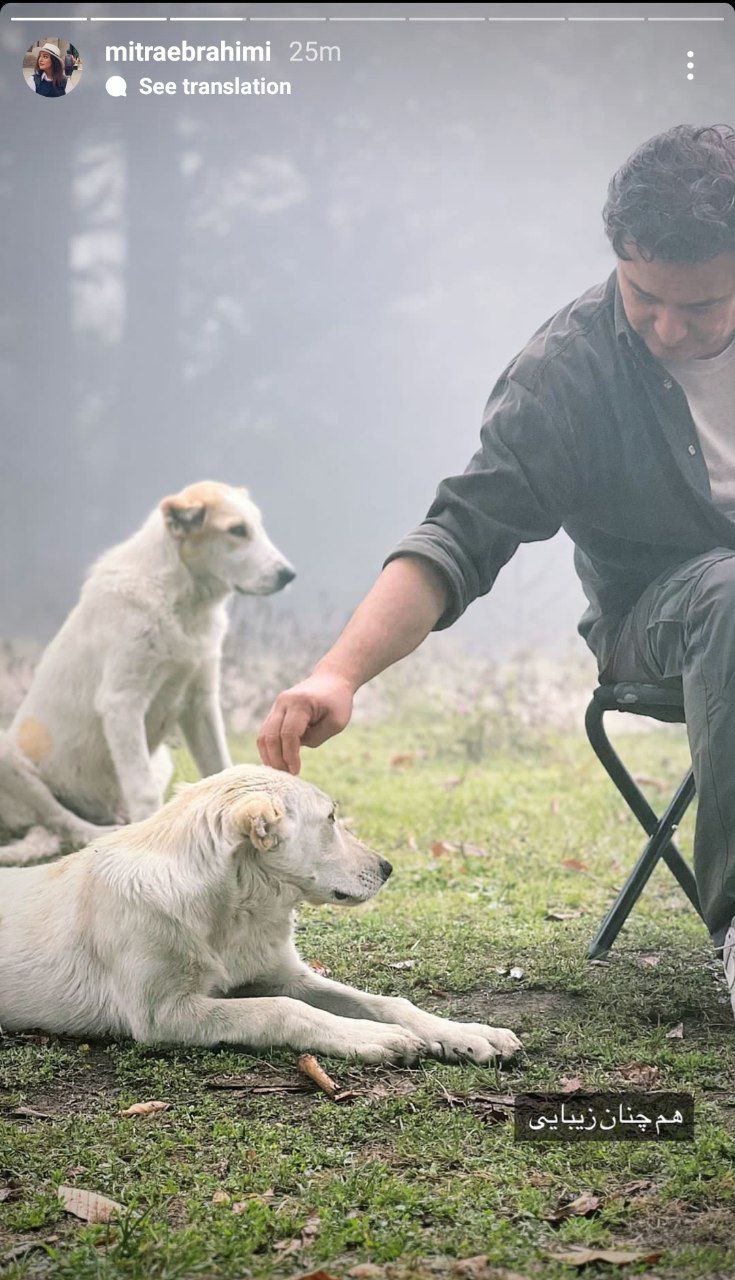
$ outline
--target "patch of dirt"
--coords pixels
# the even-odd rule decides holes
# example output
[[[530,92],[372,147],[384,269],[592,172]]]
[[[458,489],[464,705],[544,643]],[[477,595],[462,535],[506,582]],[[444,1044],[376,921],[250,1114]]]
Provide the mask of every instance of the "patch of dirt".
[[[698,1208],[681,1201],[671,1201],[664,1205],[641,1204],[641,1215],[636,1224],[638,1231],[649,1241],[666,1241],[666,1249],[674,1249],[686,1245],[720,1245],[731,1248],[735,1231],[735,1210],[731,1207]]]
[[[14,1084],[10,1073],[4,1086],[0,1086],[0,1109],[6,1118],[25,1124],[46,1124],[43,1119],[13,1116],[14,1107],[3,1105],[2,1093],[21,1092],[23,1099],[22,1105],[48,1113],[51,1118],[107,1111],[122,1090],[118,1085],[114,1057],[107,1052],[108,1044],[104,1042],[87,1042],[66,1037],[42,1037],[30,1035],[6,1035],[1,1043],[8,1047],[29,1043],[42,1048],[46,1045],[58,1046],[74,1054],[78,1061],[67,1061],[59,1070],[57,1079],[42,1082],[37,1089]]]
[[[582,1016],[586,1006],[585,997],[572,993],[546,990],[534,988],[521,988],[516,991],[498,991],[491,988],[478,988],[471,992],[460,994],[449,994],[440,1002],[434,999],[432,1011],[440,1015],[461,1021],[483,1022],[489,1025],[506,1026],[521,1032],[532,1029],[539,1021],[548,1021],[571,1014]]]

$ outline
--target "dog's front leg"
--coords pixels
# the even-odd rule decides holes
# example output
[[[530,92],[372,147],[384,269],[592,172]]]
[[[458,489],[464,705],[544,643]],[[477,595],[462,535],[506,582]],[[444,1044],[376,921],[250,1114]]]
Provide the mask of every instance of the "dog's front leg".
[[[374,1063],[414,1062],[423,1047],[419,1038],[403,1027],[336,1016],[288,997],[271,997],[247,999],[220,999],[197,995],[182,998],[159,1008],[154,1017],[131,1027],[136,1039],[148,1042],[175,1042],[190,1045],[213,1045],[226,1042],[258,1049],[273,1047],[289,1047],[299,1051],[312,1051]]]
[[[232,765],[227,743],[219,696],[219,667],[212,667],[197,675],[186,689],[184,707],[179,717],[179,723],[192,756],[202,776],[206,777]]]
[[[116,774],[126,817],[132,822],[141,820],[156,812],[162,802],[162,795],[153,773],[147,739],[143,707],[130,692],[111,692],[103,688],[96,701],[96,708],[101,718],[104,732]]]
[[[521,1047],[521,1043],[512,1031],[480,1024],[453,1022],[422,1010],[403,997],[373,995],[323,977],[304,965],[283,984],[283,992],[311,1005],[348,1018],[371,1019],[400,1025],[419,1037],[430,1055],[448,1061],[469,1060],[486,1064],[498,1057],[510,1057]]]

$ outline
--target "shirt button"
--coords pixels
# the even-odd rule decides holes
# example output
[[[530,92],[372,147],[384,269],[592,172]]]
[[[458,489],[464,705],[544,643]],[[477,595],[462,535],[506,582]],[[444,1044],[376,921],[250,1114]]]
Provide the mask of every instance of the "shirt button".
[[[694,445],[690,444],[688,447],[688,451],[690,455],[694,456],[696,453],[696,449]]]

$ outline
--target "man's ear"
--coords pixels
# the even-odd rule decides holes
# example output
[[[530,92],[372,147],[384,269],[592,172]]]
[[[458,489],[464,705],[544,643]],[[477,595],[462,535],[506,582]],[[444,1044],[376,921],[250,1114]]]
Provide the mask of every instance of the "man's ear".
[[[206,505],[200,502],[196,503],[187,502],[175,495],[162,499],[159,505],[167,528],[172,537],[178,541],[182,540],[190,534],[199,531],[203,526],[206,514]]]
[[[243,801],[239,801],[234,808],[230,819],[236,831],[243,837],[248,839],[257,851],[262,853],[274,849],[280,842],[282,821],[285,815],[284,810],[278,800],[266,793],[255,793]]]

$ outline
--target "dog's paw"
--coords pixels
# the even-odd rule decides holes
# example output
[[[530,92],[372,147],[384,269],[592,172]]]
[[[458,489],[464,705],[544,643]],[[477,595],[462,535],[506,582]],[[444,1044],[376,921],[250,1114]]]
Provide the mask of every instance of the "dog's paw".
[[[350,1032],[349,1041],[341,1050],[344,1055],[366,1063],[401,1064],[413,1064],[422,1052],[426,1053],[426,1046],[420,1037],[407,1029],[396,1024],[387,1024],[362,1020],[354,1020]]]
[[[510,1029],[492,1027],[483,1024],[463,1023],[438,1020],[424,1036],[425,1049],[434,1057],[450,1062],[468,1061],[483,1065],[493,1062],[501,1058],[511,1058],[523,1045]]]

